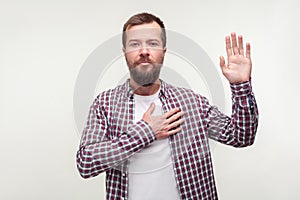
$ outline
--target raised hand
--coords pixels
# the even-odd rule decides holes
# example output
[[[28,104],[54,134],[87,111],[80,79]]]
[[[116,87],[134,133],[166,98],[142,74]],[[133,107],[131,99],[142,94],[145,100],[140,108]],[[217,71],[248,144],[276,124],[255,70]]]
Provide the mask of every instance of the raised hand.
[[[248,81],[250,80],[251,74],[252,64],[250,56],[250,43],[246,43],[246,51],[244,51],[243,43],[243,39],[242,35],[238,36],[238,41],[237,43],[236,33],[231,33],[231,39],[230,36],[226,36],[225,41],[226,45],[227,59],[228,62],[226,66],[225,60],[223,56],[220,56],[220,65],[223,73],[230,83],[239,83],[243,82]]]
[[[183,111],[179,111],[181,110],[179,108],[175,108],[167,112],[162,115],[154,116],[152,114],[155,108],[155,104],[153,102],[148,109],[144,114],[142,119],[149,124],[153,131],[157,139],[163,139],[168,137],[171,135],[175,134],[181,130],[180,126],[183,122],[184,121],[182,117],[183,115]]]

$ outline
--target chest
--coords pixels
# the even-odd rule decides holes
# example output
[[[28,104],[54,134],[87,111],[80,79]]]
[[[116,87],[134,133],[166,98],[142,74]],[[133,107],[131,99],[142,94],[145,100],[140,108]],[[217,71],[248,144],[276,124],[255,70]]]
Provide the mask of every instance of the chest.
[[[206,123],[204,114],[201,109],[197,102],[192,99],[187,100],[183,100],[175,98],[163,99],[165,98],[157,98],[152,101],[148,101],[138,102],[133,98],[128,98],[126,99],[118,99],[111,105],[108,114],[107,112],[108,124],[108,137],[112,138],[118,136],[123,133],[128,131],[133,124],[142,119],[142,117],[145,112],[149,107],[152,102],[156,103],[156,108],[153,115],[158,115],[166,112],[172,109],[177,107],[184,111],[184,122],[181,127],[183,129],[179,133],[171,137],[171,141],[181,141],[194,140],[196,136],[198,136],[205,132]]]

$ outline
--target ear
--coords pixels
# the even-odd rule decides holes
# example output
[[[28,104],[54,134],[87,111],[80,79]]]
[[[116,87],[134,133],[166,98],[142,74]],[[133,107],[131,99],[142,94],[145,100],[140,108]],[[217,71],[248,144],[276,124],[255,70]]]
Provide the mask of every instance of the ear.
[[[126,54],[126,50],[123,46],[122,48],[122,51],[124,55]]]
[[[164,55],[166,53],[167,49],[165,46],[163,49]]]

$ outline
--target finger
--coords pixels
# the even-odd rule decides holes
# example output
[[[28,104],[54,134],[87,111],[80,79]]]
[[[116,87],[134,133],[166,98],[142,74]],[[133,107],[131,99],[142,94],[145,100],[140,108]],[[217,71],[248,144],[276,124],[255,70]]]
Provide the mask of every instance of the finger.
[[[232,54],[232,50],[230,38],[231,37],[227,36],[225,38],[226,47],[227,57],[231,56]]]
[[[232,32],[234,33],[231,33],[232,47],[234,54],[237,55],[239,54],[239,50],[237,44],[236,33]]]
[[[168,136],[173,135],[179,132],[180,130],[181,132],[181,127],[178,127],[174,129],[168,131],[166,135]]]
[[[174,122],[184,115],[184,112],[182,111],[180,112],[178,112],[169,117],[166,121],[166,124],[170,124]]]
[[[180,119],[179,119],[176,121],[174,121],[170,124],[163,129],[167,131],[174,129],[175,129],[181,125],[184,121],[184,119],[182,118]]]
[[[238,46],[240,55],[243,55],[244,56],[243,39],[242,35],[241,34],[238,38]]]
[[[246,43],[246,57],[250,59],[250,43]]]
[[[167,119],[171,116],[178,112],[179,111],[181,110],[178,108],[174,108],[164,114],[165,118]]]
[[[223,74],[225,75],[226,73],[227,68],[224,57],[222,56],[220,56],[220,66]]]
[[[176,128],[168,131],[164,131],[159,133],[155,135],[157,139],[164,139],[179,132],[180,130],[181,132],[181,127],[178,127]]]
[[[220,58],[220,66],[223,71],[223,68],[226,68],[225,60],[223,56],[218,57]]]
[[[151,104],[147,110],[144,115],[151,115],[155,109],[155,105],[156,104],[152,103]]]

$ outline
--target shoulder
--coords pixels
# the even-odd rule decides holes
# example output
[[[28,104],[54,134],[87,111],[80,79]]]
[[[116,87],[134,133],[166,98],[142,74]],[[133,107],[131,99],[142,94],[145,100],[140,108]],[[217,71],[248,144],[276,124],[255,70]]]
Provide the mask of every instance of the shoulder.
[[[124,98],[126,94],[128,91],[127,87],[125,82],[124,84],[116,86],[115,88],[110,89],[103,91],[97,95],[95,99],[94,98],[93,106],[97,107],[102,106],[109,106],[114,104],[120,100],[120,98]]]
[[[189,97],[202,96],[199,94],[195,93],[192,89],[181,87],[175,86],[171,84],[164,82],[162,82],[164,89],[167,94],[171,96],[178,97],[184,96],[185,97]]]
[[[181,87],[176,86],[163,82],[165,89],[166,93],[171,97],[179,100],[180,101],[190,101],[190,103],[197,102],[201,104],[206,104],[208,103],[208,99],[204,96],[200,94],[193,91],[192,89]]]

